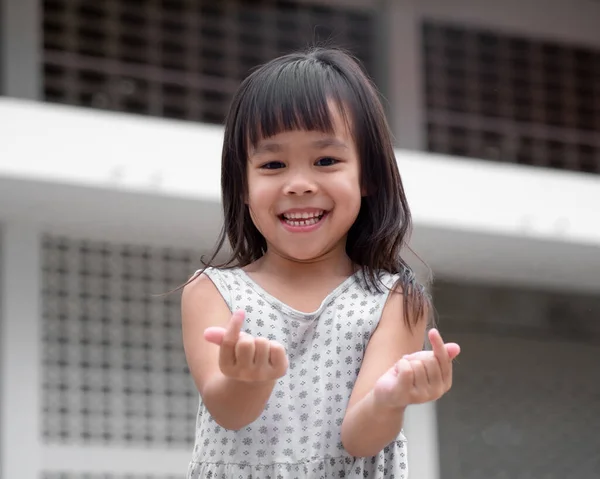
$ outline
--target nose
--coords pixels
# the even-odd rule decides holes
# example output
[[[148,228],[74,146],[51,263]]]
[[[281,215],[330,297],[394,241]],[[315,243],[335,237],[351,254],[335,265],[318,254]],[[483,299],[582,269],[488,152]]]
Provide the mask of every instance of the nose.
[[[290,177],[285,186],[284,189],[285,194],[290,195],[300,195],[314,194],[317,190],[317,186],[313,179],[310,178],[308,174],[302,173],[298,173]]]

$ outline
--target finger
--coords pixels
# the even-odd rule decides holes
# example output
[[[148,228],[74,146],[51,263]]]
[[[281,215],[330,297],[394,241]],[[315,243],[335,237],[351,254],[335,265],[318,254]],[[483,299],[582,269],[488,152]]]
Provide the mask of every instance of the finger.
[[[236,363],[236,358],[235,347],[240,337],[240,333],[244,318],[244,311],[236,311],[232,316],[227,326],[222,340],[221,347],[220,358],[223,363],[231,366]]]
[[[413,384],[414,388],[418,391],[422,391],[428,388],[429,384],[429,380],[426,369],[424,365],[423,361],[418,360],[414,360],[409,362],[410,365],[414,373],[414,377]]]
[[[419,351],[406,355],[402,357],[410,361],[415,360],[427,360],[433,358],[434,356],[432,351]]]
[[[425,368],[429,383],[429,386],[432,393],[437,396],[440,396],[446,391],[445,384],[440,367],[439,362],[435,358],[431,357],[428,361],[421,361]]]
[[[269,365],[270,344],[269,340],[263,337],[259,337],[254,340],[254,346],[255,350],[254,355],[254,365],[260,367],[264,367]]]
[[[433,351],[425,350],[418,351],[403,356],[403,358],[410,360],[416,359],[421,360],[425,360],[435,356],[434,355]],[[448,359],[453,360],[460,352],[460,348],[458,344],[454,343],[447,343],[444,345],[448,353]]]
[[[409,361],[405,359],[402,359],[395,364],[396,381],[395,390],[397,406],[407,406],[410,402],[410,391],[414,388],[415,378],[415,373]]]
[[[282,345],[274,341],[270,341],[269,348],[269,362],[275,373],[281,376],[285,373],[288,367],[288,361],[285,349]]]
[[[245,317],[244,311],[240,310],[234,312],[226,328],[227,330],[223,341],[229,344],[233,344],[237,343]]]
[[[208,327],[204,332],[204,336],[205,340],[218,346],[220,346],[222,343],[224,335],[225,335],[226,329],[221,327]]]
[[[437,329],[434,328],[429,331],[428,335],[432,348],[434,354],[438,359],[443,360],[448,360],[448,353],[445,347],[442,337]]]
[[[436,328],[430,330],[428,335],[430,342],[432,346],[433,353],[439,363],[441,370],[442,378],[445,379],[449,375],[450,371],[450,359],[442,338]]]
[[[255,348],[254,342],[255,342],[254,338],[249,335],[241,335],[238,340],[235,346],[235,362],[236,366],[244,367],[247,366],[252,366],[254,362]]]

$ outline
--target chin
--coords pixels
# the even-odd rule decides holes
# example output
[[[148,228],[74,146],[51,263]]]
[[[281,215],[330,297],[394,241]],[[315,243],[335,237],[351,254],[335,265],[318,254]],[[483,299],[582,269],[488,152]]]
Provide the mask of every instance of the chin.
[[[307,263],[311,262],[324,255],[321,253],[299,252],[285,252],[283,256],[293,261]]]
[[[287,248],[285,249],[280,249],[280,254],[284,257],[289,259],[293,261],[302,262],[310,262],[322,257],[327,254],[327,250],[320,250],[301,248]]]

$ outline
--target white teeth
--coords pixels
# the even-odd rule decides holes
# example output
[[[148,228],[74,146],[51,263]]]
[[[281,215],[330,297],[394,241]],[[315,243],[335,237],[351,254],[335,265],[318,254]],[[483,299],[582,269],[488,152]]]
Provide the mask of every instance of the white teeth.
[[[324,213],[325,212],[321,210],[321,211],[298,213],[284,213],[283,215],[285,219],[289,220],[304,219],[315,218],[317,219],[321,217]]]
[[[285,218],[285,221],[288,225],[297,227],[302,226],[308,226],[313,225],[319,222],[321,218],[317,217],[316,218],[312,218],[297,220],[292,220]]]

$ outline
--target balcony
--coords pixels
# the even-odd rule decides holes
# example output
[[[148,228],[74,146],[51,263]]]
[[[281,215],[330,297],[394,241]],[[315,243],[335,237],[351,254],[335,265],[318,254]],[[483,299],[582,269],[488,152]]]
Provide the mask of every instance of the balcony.
[[[220,227],[220,157],[222,129],[218,126],[2,98],[0,102],[0,128],[3,140],[0,144],[0,220],[34,223],[43,232],[140,244],[189,247],[202,251],[210,249]],[[504,164],[397,149],[397,158],[414,216],[412,247],[429,265],[437,277],[578,291],[600,291],[600,176],[511,164]],[[419,270],[420,266],[414,257],[410,260]]]

